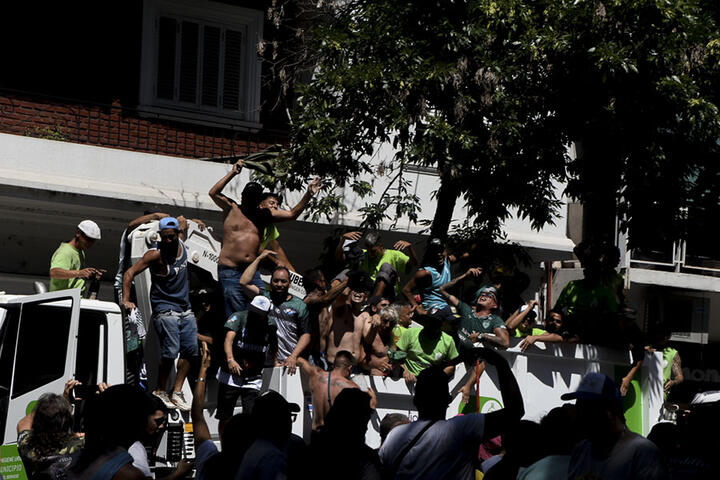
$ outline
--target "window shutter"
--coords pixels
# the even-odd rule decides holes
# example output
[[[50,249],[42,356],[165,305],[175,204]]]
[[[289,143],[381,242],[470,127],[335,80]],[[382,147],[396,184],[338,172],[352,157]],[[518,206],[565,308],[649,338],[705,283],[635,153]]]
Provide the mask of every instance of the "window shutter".
[[[242,51],[242,32],[233,30],[226,29],[225,34],[224,64],[223,87],[223,96],[222,109],[240,110],[240,104]]]
[[[202,84],[201,104],[208,106],[217,107],[219,102],[218,98],[220,73],[220,46],[221,32],[220,28],[211,26],[204,26],[203,47]]]
[[[199,24],[183,20],[182,25],[180,44],[179,100],[184,102],[197,103],[198,60],[199,44]]]
[[[174,19],[166,17],[160,17],[157,25],[158,31],[158,58],[157,71],[156,94],[158,98],[174,100],[175,71],[176,24]]]

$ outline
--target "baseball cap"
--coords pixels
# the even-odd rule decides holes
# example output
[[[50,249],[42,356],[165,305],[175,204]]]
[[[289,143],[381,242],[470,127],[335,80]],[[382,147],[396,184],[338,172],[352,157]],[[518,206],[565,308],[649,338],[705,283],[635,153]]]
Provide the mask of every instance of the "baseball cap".
[[[349,240],[344,243],[343,247],[343,251],[346,259],[349,264],[357,263],[362,260],[364,254],[357,241]]]
[[[616,383],[606,375],[598,372],[591,372],[585,375],[576,391],[561,395],[561,400],[581,399],[586,400],[610,400],[621,401],[621,397],[619,389]]]
[[[173,217],[163,217],[159,222],[159,230],[168,229],[180,230],[179,229],[179,223],[177,219]]]
[[[101,232],[99,227],[94,221],[90,220],[83,220],[78,224],[77,228],[90,239],[97,240],[101,240]]]
[[[533,319],[537,317],[537,312],[536,307],[533,307],[532,311],[531,311],[527,314],[526,318],[530,318]],[[520,314],[521,313],[525,311],[529,308],[528,305],[522,305],[519,310]]]
[[[259,296],[254,297],[249,306],[249,310],[253,311],[262,315],[267,315],[271,307],[271,301],[266,297],[261,295],[257,295]]]
[[[474,302],[478,302],[477,301],[481,295],[485,294],[491,296],[497,301],[498,296],[497,293],[497,289],[493,286],[489,285],[485,285],[476,291],[474,298]]]
[[[254,417],[269,418],[280,412],[295,413],[300,412],[300,406],[296,403],[290,403],[280,394],[273,390],[268,390],[259,396],[255,402],[252,410],[252,414]]]

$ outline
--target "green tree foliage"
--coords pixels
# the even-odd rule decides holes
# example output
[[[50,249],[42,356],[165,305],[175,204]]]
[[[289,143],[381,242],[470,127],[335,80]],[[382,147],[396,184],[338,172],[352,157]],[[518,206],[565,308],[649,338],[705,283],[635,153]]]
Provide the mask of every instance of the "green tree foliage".
[[[560,204],[554,193],[554,181],[568,181],[568,193],[614,219],[616,209],[625,226],[643,216],[648,207],[677,211],[697,189],[696,180],[715,173],[720,125],[717,102],[720,43],[713,3],[696,0],[609,0],[604,2],[577,0],[469,0],[465,1],[323,0],[293,11],[293,17],[313,18],[293,38],[296,62],[275,62],[281,77],[298,96],[293,113],[291,147],[285,159],[291,186],[313,173],[332,179],[332,186],[348,186],[361,195],[373,190],[358,178],[362,173],[379,174],[370,160],[379,143],[390,142],[397,152],[381,173],[398,179],[393,194],[363,208],[371,223],[404,214],[417,221],[417,200],[403,184],[403,170],[409,164],[438,169],[441,182],[432,233],[446,235],[456,199],[465,201],[474,221],[493,237],[499,235],[501,222],[515,209],[537,229],[552,221]],[[283,26],[284,5],[276,4],[269,11],[279,29]],[[339,206],[341,199],[331,190],[327,205]],[[567,154],[572,144],[579,146],[577,157]],[[302,65],[312,67],[302,83]]]

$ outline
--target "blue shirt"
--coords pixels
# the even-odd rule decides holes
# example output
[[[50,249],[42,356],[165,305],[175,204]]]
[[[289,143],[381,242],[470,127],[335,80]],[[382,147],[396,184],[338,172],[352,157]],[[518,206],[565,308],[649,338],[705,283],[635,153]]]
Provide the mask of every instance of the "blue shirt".
[[[421,294],[423,308],[427,311],[434,308],[437,309],[442,309],[449,306],[440,292],[440,287],[451,280],[450,263],[446,257],[441,273],[435,267],[425,266],[420,269],[428,271],[431,276],[431,286],[424,289]]]

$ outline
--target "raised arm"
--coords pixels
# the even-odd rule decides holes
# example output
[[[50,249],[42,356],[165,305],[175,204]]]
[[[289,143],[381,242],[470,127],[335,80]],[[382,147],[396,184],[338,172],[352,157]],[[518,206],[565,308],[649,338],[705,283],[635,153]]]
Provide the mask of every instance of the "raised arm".
[[[506,322],[506,326],[509,330],[513,330],[519,326],[525,318],[532,310],[538,303],[535,299],[526,302],[527,308],[523,311],[521,313],[520,309],[516,310],[511,317],[508,318]]]
[[[402,240],[395,243],[393,248],[404,253],[408,256],[408,261],[405,266],[405,273],[409,272],[411,268],[416,266],[419,264],[416,253],[412,244],[412,243]]]
[[[431,285],[431,275],[429,271],[420,268],[402,289],[402,293],[411,305],[416,308],[416,311],[420,314],[426,314],[424,309],[415,299],[414,292],[419,291]]]
[[[222,193],[222,191],[232,178],[233,178],[240,173],[243,165],[243,160],[241,159],[234,164],[232,169],[224,176],[210,189],[208,193],[211,198],[226,214],[232,207],[235,202],[230,199]]]
[[[129,301],[130,297],[130,290],[135,276],[142,272],[152,264],[159,261],[161,255],[159,250],[150,250],[144,254],[142,258],[128,269],[123,276],[123,289],[122,293],[123,305],[126,310],[130,311],[136,307],[134,303]]]
[[[195,387],[191,408],[191,416],[193,424],[193,434],[196,447],[198,447],[205,441],[211,439],[210,431],[204,417],[203,410],[205,399],[205,394],[207,378],[207,374],[211,361],[210,351],[207,344],[203,341],[202,346],[202,359],[197,381]]]
[[[525,351],[533,344],[538,341],[545,343],[559,343],[564,341],[563,337],[560,334],[547,332],[540,335],[530,335],[522,339],[522,340],[518,345],[521,351]]]
[[[133,230],[139,226],[149,222],[159,220],[165,217],[170,216],[166,213],[156,212],[136,218],[132,220],[128,223],[128,230]]]
[[[307,206],[310,200],[319,190],[321,186],[321,181],[319,177],[317,177],[309,184],[306,192],[298,203],[290,210],[272,209],[270,211],[274,222],[283,222],[297,219]]]
[[[260,288],[252,283],[255,274],[261,261],[270,255],[275,255],[274,251],[265,249],[261,254],[257,256],[255,260],[248,265],[240,278],[239,282],[246,292],[248,296],[252,298],[261,294]]]
[[[310,362],[300,356],[297,360],[297,364],[300,368],[302,372],[303,372],[310,378],[317,372],[318,368],[310,364]]]
[[[345,278],[343,281],[334,286],[328,291],[321,295],[312,296],[306,297],[305,302],[307,305],[318,304],[328,304],[332,302],[344,291],[347,286],[348,278]]]
[[[498,353],[491,349],[483,349],[482,354],[486,362],[496,368],[499,387],[503,402],[504,407],[502,409],[486,414],[485,419],[485,431],[484,438],[492,438],[501,434],[507,426],[521,419],[524,414],[524,405],[522,395],[514,375],[511,370],[506,360]]]
[[[337,262],[341,263],[345,263],[345,258],[343,250],[344,245],[346,241],[358,241],[362,236],[362,231],[351,231],[343,234],[340,239],[335,251],[335,258]]]
[[[475,268],[471,268],[465,273],[459,276],[447,283],[441,286],[439,290],[441,294],[447,301],[451,305],[455,307],[459,304],[460,300],[456,297],[447,291],[455,287],[457,284],[461,283],[466,279],[470,277],[477,277],[482,275],[482,268],[476,267]]]
[[[276,239],[267,242],[267,248],[277,253],[277,257],[270,257],[276,265],[280,266],[284,266],[291,271],[297,271],[291,263],[287,255],[279,241]]]

